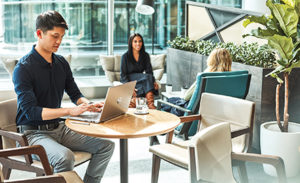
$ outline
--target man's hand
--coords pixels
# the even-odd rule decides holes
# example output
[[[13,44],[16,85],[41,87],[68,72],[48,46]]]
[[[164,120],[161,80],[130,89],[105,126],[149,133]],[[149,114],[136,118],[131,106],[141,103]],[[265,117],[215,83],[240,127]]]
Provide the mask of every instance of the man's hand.
[[[90,105],[85,103],[83,103],[75,107],[70,108],[69,115],[73,116],[77,116],[81,114],[89,109]]]
[[[104,102],[95,103],[91,102],[90,101],[88,111],[93,112],[101,112],[102,108],[104,104]]]

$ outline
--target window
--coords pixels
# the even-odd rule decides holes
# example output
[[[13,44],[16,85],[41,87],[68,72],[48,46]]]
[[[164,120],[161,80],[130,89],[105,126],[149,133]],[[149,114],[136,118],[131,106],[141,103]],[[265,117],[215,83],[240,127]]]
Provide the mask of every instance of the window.
[[[86,76],[96,76],[103,75],[104,73],[98,61],[99,54],[107,54],[107,46],[108,27],[107,29],[108,10],[107,6],[108,0],[54,0],[50,1],[28,0],[1,0],[0,5],[0,57],[2,60],[6,58],[20,58],[28,52],[36,41],[35,30],[35,18],[42,12],[52,9],[61,13],[69,25],[69,30],[67,31],[58,53],[66,56],[71,54],[72,58],[71,67],[75,77]],[[185,35],[185,0],[155,0],[155,8],[156,12],[152,15],[142,15],[135,12],[136,0],[114,0],[114,52],[117,54],[123,54],[127,49],[127,41],[130,34],[137,32],[143,35],[146,47],[146,51],[151,54],[157,54],[165,51],[167,45],[167,41],[172,39],[179,35]],[[194,0],[199,2],[236,7],[241,7],[241,0]],[[9,75],[0,62],[0,79],[8,79]]]

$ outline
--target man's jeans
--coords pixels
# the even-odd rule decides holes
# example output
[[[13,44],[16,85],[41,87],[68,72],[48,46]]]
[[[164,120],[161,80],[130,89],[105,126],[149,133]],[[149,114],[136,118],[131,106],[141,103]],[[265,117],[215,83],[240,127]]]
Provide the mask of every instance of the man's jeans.
[[[83,151],[91,153],[92,157],[89,163],[84,179],[84,183],[99,183],[103,175],[113,153],[114,149],[114,144],[112,141],[103,139],[86,136],[79,134],[69,129],[64,123],[60,123],[58,127],[52,131],[34,130],[28,130],[24,132],[27,138],[30,145],[42,145],[45,149],[50,163],[53,167],[55,173],[60,172],[73,170],[74,166],[74,155],[72,151]],[[36,155],[34,158],[38,159]]]

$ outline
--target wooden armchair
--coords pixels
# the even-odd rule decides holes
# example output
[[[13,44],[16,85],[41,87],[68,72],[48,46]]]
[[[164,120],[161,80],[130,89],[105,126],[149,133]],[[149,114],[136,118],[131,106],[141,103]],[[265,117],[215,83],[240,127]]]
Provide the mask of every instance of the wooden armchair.
[[[251,78],[251,74],[248,74],[248,71],[244,70],[240,71],[220,72],[206,72],[198,74],[196,78],[196,83],[195,90],[191,98],[188,103],[187,107],[185,108],[172,104],[163,100],[157,100],[157,108],[160,109],[162,104],[170,106],[184,112],[184,116],[190,115],[198,113],[201,97],[204,92],[217,94],[229,96],[239,98],[245,99],[248,93]],[[182,135],[185,140],[188,140],[188,136],[192,136],[196,133],[197,123],[196,121],[192,123],[184,123],[180,125],[175,129],[174,133],[180,136]]]
[[[184,123],[196,120],[199,120],[198,132],[195,136],[202,131],[212,126],[223,122],[227,122],[230,124],[231,132],[231,142],[230,153],[232,147],[232,159],[243,160],[243,161],[233,161],[234,165],[238,165],[240,169],[239,173],[243,183],[247,181],[247,173],[244,160],[271,164],[275,162],[275,164],[282,164],[282,160],[278,158],[266,157],[266,159],[261,158],[261,159],[254,155],[248,154],[247,159],[244,155],[251,143],[254,118],[254,113],[255,107],[253,102],[227,96],[207,93],[203,93],[201,98],[200,105],[199,114],[181,117],[181,122]],[[189,153],[189,148],[191,145],[191,140],[178,142],[172,142],[172,132],[167,135],[167,144],[154,145],[150,147],[149,151],[153,153],[152,168],[152,183],[157,183],[160,164],[160,160],[162,159],[180,167],[191,171],[192,161],[190,163],[188,155]],[[190,182],[196,182],[195,180]]]
[[[6,149],[15,148],[16,146],[16,142],[18,142],[22,148],[29,147],[28,142],[26,136],[22,134],[17,132],[16,120],[17,106],[17,99],[12,99],[6,101],[0,102],[0,150],[4,152]],[[37,161],[32,159],[31,155],[28,153],[21,156],[17,156],[5,157],[7,156],[0,157],[0,162],[2,165],[2,171],[4,179],[9,179],[12,169],[25,170],[23,171],[35,172],[37,176],[46,175],[52,175],[52,168],[43,168],[43,162]],[[74,152],[75,158],[75,167],[91,159],[91,154],[86,152]]]
[[[279,157],[246,153],[236,153],[232,152],[231,141],[230,123],[224,122],[205,128],[207,129],[202,130],[196,135],[192,139],[188,150],[189,158],[189,164],[190,182],[195,183],[203,181],[216,182],[236,183],[236,180],[233,175],[232,170],[232,160],[247,161],[255,162],[260,163],[265,163],[273,165],[277,171],[278,178],[279,183],[286,183],[286,177],[283,160]],[[241,181],[242,183],[249,181],[246,179]]]
[[[51,168],[48,161],[47,156],[43,147],[39,145],[34,145],[36,146],[32,146],[13,148],[0,150],[0,157],[2,160],[12,156],[30,155],[35,154],[39,156],[44,172],[46,176],[25,179],[11,180],[4,180],[4,178],[1,171],[1,183],[3,182],[8,183],[41,183],[39,182],[48,183],[83,183],[79,176],[74,171],[64,172],[57,174],[53,175],[52,172]],[[5,168],[5,164],[2,164],[2,168]],[[18,164],[15,164],[11,166],[18,166]]]

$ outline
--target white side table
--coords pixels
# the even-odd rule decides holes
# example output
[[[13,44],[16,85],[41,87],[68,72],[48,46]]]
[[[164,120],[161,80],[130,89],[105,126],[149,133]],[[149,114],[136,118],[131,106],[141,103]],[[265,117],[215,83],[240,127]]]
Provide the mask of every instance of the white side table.
[[[181,97],[181,91],[173,91],[169,93],[165,92],[163,92],[161,93],[162,99],[163,100],[167,100],[168,98],[175,97]]]

